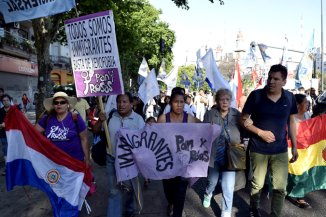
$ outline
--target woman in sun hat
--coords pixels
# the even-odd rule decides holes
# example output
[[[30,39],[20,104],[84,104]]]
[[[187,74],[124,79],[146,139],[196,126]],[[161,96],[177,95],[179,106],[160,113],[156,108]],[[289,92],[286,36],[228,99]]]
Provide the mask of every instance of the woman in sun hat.
[[[35,126],[38,131],[42,133],[59,148],[65,152],[72,157],[81,161],[84,161],[88,166],[91,164],[90,161],[89,142],[88,144],[87,128],[85,123],[79,114],[73,113],[71,111],[74,106],[77,102],[77,99],[74,97],[69,97],[66,93],[62,92],[56,92],[53,97],[45,99],[43,102],[43,104],[48,113],[42,117]]]

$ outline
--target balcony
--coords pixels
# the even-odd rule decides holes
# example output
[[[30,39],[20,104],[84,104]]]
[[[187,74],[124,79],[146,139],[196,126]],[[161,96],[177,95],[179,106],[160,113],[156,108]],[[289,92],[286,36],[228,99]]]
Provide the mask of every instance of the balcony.
[[[31,41],[17,34],[11,33],[7,31],[5,31],[4,37],[0,38],[0,53],[2,53],[21,58],[29,60],[36,60],[36,50],[34,46],[34,42]]]
[[[50,59],[54,69],[65,69],[70,71],[71,69],[71,65],[70,58],[63,56],[50,55]]]

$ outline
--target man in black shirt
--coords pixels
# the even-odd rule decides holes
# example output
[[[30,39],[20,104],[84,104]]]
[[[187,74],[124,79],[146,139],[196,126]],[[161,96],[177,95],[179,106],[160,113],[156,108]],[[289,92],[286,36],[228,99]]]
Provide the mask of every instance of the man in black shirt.
[[[253,91],[249,96],[244,106],[241,117],[241,123],[250,133],[249,148],[250,146],[250,156],[253,175],[251,183],[250,206],[250,217],[260,217],[259,209],[260,195],[264,182],[268,168],[270,171],[273,189],[271,205],[271,217],[280,217],[286,193],[286,189],[288,173],[288,158],[287,127],[289,122],[289,134],[292,144],[292,156],[290,163],[295,162],[298,157],[296,146],[296,125],[294,116],[297,112],[296,102],[292,93],[283,89],[283,87],[286,83],[287,73],[286,67],[279,65],[273,65],[270,70],[268,76],[267,85],[262,89]]]
[[[2,149],[4,156],[5,161],[6,161],[7,151],[8,146],[5,129],[5,124],[4,120],[6,115],[10,108],[10,96],[4,94],[1,101],[3,105],[3,106],[0,110],[0,140],[2,144]],[[4,175],[5,175],[5,171],[1,174]]]

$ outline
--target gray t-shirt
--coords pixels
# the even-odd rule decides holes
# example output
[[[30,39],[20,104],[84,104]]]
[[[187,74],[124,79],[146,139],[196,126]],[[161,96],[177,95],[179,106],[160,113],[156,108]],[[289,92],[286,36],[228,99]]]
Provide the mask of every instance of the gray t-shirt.
[[[118,112],[114,112],[108,124],[108,128],[111,140],[113,152],[113,156],[115,156],[116,142],[116,135],[118,131],[120,128],[135,129],[140,129],[144,127],[145,125],[145,123],[142,117],[138,114],[133,111],[132,112],[129,116],[122,118],[119,114]],[[107,151],[109,154],[108,150]]]

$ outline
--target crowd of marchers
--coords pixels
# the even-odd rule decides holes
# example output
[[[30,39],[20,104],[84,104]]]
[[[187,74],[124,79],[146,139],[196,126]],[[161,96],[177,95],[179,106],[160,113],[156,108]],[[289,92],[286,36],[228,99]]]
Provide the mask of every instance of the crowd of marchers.
[[[325,113],[325,93],[317,96],[313,87],[307,90],[301,88],[294,92],[283,89],[286,83],[287,73],[287,68],[281,65],[272,65],[269,71],[266,86],[261,89],[253,90],[248,95],[246,90],[236,109],[231,106],[233,95],[229,89],[219,89],[214,95],[209,91],[200,90],[192,93],[181,87],[175,87],[169,94],[163,91],[156,97],[144,104],[138,97],[128,92],[116,96],[111,111],[100,111],[98,98],[91,98],[87,100],[70,96],[63,92],[57,92],[51,97],[44,100],[43,104],[46,112],[35,122],[35,128],[49,139],[54,144],[72,157],[83,162],[89,166],[93,163],[91,157],[91,146],[96,141],[89,141],[89,133],[100,134],[106,120],[111,141],[115,141],[116,134],[120,128],[141,129],[147,124],[163,123],[180,123],[180,126],[190,123],[210,123],[220,125],[221,133],[212,145],[207,176],[208,181],[202,203],[205,208],[209,208],[216,186],[220,183],[222,188],[221,207],[221,217],[228,217],[232,216],[233,196],[237,181],[250,182],[250,203],[248,207],[248,214],[252,217],[260,217],[260,195],[265,182],[266,174],[269,173],[272,190],[272,194],[270,215],[274,217],[280,217],[285,199],[287,195],[288,171],[288,164],[296,161],[299,157],[296,145],[296,127],[299,122]],[[115,163],[115,144],[112,142],[113,152],[108,152],[106,158],[108,200],[107,205],[107,217],[133,216],[141,212],[142,206],[139,196],[142,191],[138,177],[122,182],[117,182]],[[183,215],[184,202],[189,183],[188,179],[179,176],[162,180],[164,192],[168,204],[167,216],[179,217]],[[247,169],[247,177],[243,180],[236,180],[237,171],[227,169],[226,149],[229,145],[243,143],[246,142],[250,165]],[[4,118],[11,107],[14,106],[13,99],[0,88],[0,136],[3,154],[6,158],[8,144],[6,138]],[[309,203],[303,198],[289,198],[300,208],[310,207]],[[30,102],[25,93],[22,99],[24,103],[23,110],[27,110],[27,106]],[[292,141],[290,160],[288,156],[288,139]],[[150,185],[150,180],[142,177],[144,181],[144,187]],[[4,170],[1,175],[6,175]]]

